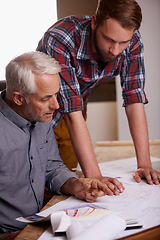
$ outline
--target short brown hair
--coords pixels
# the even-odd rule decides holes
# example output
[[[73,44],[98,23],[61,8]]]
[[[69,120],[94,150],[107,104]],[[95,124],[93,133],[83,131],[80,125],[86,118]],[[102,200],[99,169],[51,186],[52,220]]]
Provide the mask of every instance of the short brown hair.
[[[123,28],[130,28],[139,29],[140,25],[141,25],[142,17],[141,9],[137,2],[134,0],[99,0],[98,3],[96,13],[97,24],[100,25],[104,22],[103,21],[109,18],[113,18],[120,22]]]

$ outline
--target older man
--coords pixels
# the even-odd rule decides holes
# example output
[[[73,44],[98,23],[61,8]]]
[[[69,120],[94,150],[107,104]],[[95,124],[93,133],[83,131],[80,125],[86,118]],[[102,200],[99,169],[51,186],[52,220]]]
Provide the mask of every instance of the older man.
[[[78,179],[77,175],[69,170],[63,163],[59,155],[51,124],[52,116],[54,111],[60,107],[57,101],[57,94],[59,91],[59,78],[60,66],[56,60],[43,53],[37,52],[30,52],[17,57],[10,62],[6,68],[6,78],[7,84],[6,91],[1,92],[0,101],[0,192],[0,233],[10,233],[24,228],[25,224],[15,220],[17,217],[35,214],[42,208],[45,185],[53,193],[60,194],[62,193],[76,196],[76,197],[87,201],[92,202],[98,197],[108,193],[109,189],[105,184],[95,179]]]

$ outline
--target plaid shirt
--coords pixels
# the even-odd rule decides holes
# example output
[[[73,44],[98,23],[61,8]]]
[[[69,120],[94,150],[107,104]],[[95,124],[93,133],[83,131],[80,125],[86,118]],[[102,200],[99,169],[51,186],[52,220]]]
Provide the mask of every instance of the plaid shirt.
[[[128,47],[123,52],[119,58],[113,62],[107,64],[105,68],[101,71],[97,62],[93,59],[90,46],[91,24],[91,16],[71,16],[60,20],[55,24],[49,28],[40,42],[37,50],[42,51],[55,58],[61,64],[60,83],[60,93],[58,97],[60,109],[54,112],[53,120],[54,128],[63,116],[63,112],[72,112],[81,110],[85,116],[87,102],[87,98],[93,88],[105,80],[108,80],[120,74],[123,100],[123,106],[133,103],[148,103],[144,90],[145,75],[143,53],[143,46],[140,34],[138,31],[134,31],[134,33]]]

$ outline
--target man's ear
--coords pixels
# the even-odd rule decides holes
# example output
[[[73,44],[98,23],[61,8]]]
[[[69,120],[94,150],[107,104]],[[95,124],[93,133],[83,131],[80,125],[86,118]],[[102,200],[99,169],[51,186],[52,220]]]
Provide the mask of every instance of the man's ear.
[[[95,29],[97,25],[96,15],[93,15],[91,21],[91,26],[92,30],[96,30]]]
[[[23,99],[23,96],[19,93],[21,92],[13,92],[12,97],[13,101],[18,105],[20,105],[18,106],[22,105],[24,97]]]

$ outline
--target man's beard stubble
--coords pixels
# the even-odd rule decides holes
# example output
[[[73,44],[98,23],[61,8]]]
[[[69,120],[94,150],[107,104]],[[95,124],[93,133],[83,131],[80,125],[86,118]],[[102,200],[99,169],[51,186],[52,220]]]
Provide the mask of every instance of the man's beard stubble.
[[[103,52],[101,51],[98,45],[97,36],[97,29],[95,29],[94,34],[93,41],[94,39],[94,44],[98,58],[98,60],[99,60],[107,64],[107,63],[112,62],[113,62],[123,53],[121,53],[117,55],[113,58],[111,58],[108,56],[104,56]],[[109,52],[107,53],[113,56],[112,53]]]

